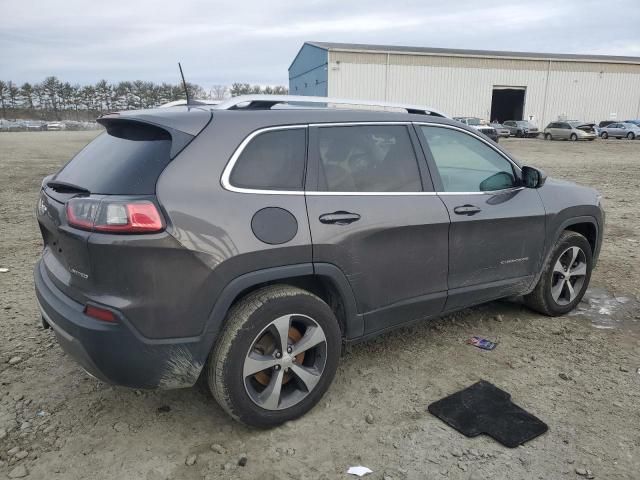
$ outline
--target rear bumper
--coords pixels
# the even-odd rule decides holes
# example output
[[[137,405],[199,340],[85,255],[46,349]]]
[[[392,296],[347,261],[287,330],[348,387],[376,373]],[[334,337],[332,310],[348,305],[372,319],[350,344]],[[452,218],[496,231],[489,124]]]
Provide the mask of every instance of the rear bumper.
[[[52,327],[62,349],[86,370],[90,374],[105,382],[135,388],[176,388],[192,386],[197,380],[207,356],[207,352],[203,351],[203,342],[199,339],[170,339],[154,340],[143,337],[129,325],[126,319],[120,315],[118,323],[103,322],[83,314],[84,305],[76,302],[60,291],[50,280],[41,259],[36,265],[34,273],[36,295],[44,321]]]

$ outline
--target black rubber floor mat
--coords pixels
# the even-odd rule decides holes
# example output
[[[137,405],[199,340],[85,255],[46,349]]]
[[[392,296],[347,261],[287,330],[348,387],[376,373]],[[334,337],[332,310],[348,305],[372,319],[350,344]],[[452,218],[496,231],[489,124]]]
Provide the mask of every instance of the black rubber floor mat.
[[[428,406],[429,412],[466,436],[473,437],[483,433],[490,436],[507,447],[514,448],[546,432],[549,428],[546,424],[520,407],[511,402],[511,395],[486,381],[482,380],[465,389],[433,403]]]

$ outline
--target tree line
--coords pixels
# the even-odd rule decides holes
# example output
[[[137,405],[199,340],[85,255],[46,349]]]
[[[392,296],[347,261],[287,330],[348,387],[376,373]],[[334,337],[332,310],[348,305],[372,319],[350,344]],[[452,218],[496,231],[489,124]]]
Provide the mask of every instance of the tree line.
[[[102,80],[92,85],[81,85],[64,82],[53,76],[49,76],[39,83],[32,84],[27,81],[20,86],[11,81],[0,81],[0,109],[1,117],[7,119],[78,120],[92,120],[106,112],[122,110],[152,108],[173,101],[186,99],[183,84],[157,83],[139,80],[114,83]],[[198,85],[186,82],[190,97],[194,99],[203,99],[220,100],[233,96],[248,94],[287,94],[289,90],[285,86],[265,87],[243,83],[234,83],[230,85],[214,85],[208,91]]]

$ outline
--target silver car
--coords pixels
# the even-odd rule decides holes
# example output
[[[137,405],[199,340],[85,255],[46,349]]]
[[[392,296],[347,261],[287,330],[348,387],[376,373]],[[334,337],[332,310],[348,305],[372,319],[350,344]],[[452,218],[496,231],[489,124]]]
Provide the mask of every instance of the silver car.
[[[525,137],[534,138],[538,136],[539,132],[538,128],[536,126],[525,120],[509,120],[504,122],[503,121],[503,126],[509,129],[511,135],[521,138]]]
[[[511,134],[511,130],[508,128],[499,123],[491,123],[490,126],[494,128],[496,131],[499,137],[501,137],[508,138]]]
[[[640,126],[633,123],[623,122],[613,123],[604,127],[600,127],[600,134],[601,138],[606,139],[610,137],[614,137],[618,139],[625,138],[632,140],[636,138],[640,138]]]
[[[581,140],[586,140],[593,141],[597,136],[597,132],[595,128],[595,124],[578,121],[567,121],[565,122],[551,122],[544,130],[544,136],[545,140],[561,139],[574,141]]]

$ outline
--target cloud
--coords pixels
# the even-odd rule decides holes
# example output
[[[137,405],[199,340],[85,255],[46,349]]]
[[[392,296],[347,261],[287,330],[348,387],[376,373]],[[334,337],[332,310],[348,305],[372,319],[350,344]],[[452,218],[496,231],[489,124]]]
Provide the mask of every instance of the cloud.
[[[84,0],[4,1],[0,25],[0,75],[6,80],[37,82],[47,75],[56,75],[66,81],[82,83],[94,82],[102,78],[112,81],[136,79],[177,82],[177,61],[182,61],[188,79],[206,86],[237,81],[266,84],[287,84],[287,67],[305,40],[505,50],[624,55],[640,55],[640,4],[630,0],[609,0],[605,11],[596,0],[532,0],[517,2],[501,0],[462,0],[447,3],[422,0],[359,0],[353,1],[335,0],[294,2],[276,1],[213,2],[206,0],[186,0],[175,2],[143,0],[131,1],[88,2]]]

